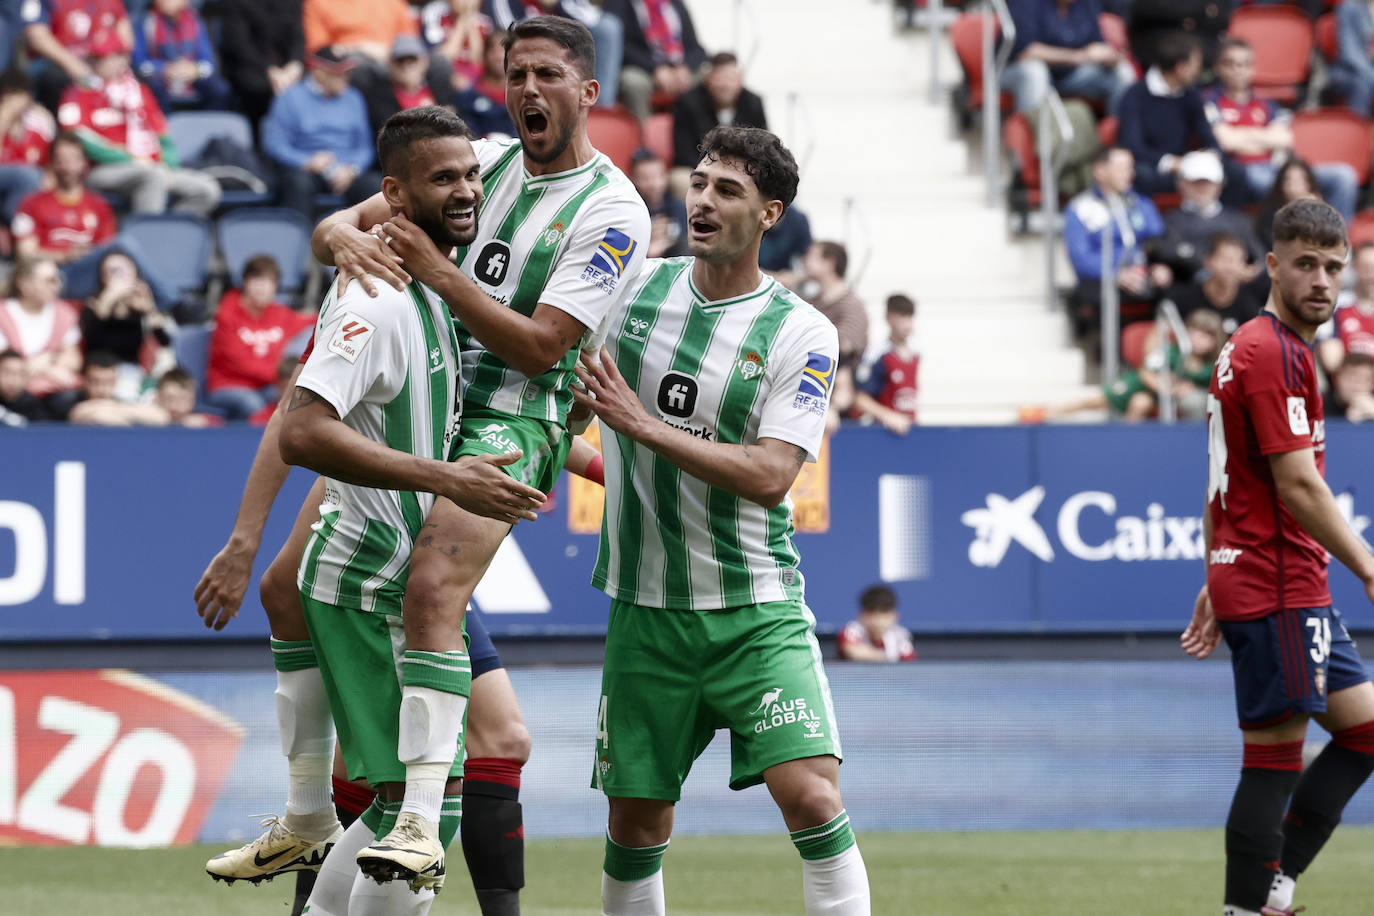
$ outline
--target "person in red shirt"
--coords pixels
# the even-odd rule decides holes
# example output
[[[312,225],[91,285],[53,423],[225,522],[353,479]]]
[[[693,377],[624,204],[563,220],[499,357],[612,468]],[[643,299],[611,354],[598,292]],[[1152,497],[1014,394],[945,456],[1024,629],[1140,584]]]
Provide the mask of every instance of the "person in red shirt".
[[[28,78],[22,70],[15,68],[0,74],[0,218],[11,220],[20,202],[42,186],[43,170],[48,158],[48,150],[55,133],[55,123],[51,114],[34,102]]]
[[[917,655],[911,633],[898,623],[897,599],[892,589],[882,585],[874,585],[864,590],[860,596],[860,607],[858,619],[850,621],[837,637],[837,645],[841,658],[857,661],[878,662],[900,662],[916,660]]]
[[[158,214],[166,211],[170,197],[178,198],[174,209],[207,219],[219,203],[221,192],[217,180],[206,174],[181,167],[168,130],[167,122],[150,89],[135,76],[130,65],[129,46],[117,32],[107,32],[93,40],[91,51],[95,77],[86,85],[72,85],[63,94],[57,120],[63,129],[75,132],[89,157],[96,164],[87,179],[92,188],[129,195],[133,212]]]
[[[1337,301],[1337,307],[1331,321],[1318,331],[1317,353],[1323,368],[1330,376],[1335,374],[1349,352],[1374,356],[1374,242],[1365,242],[1357,246],[1352,257],[1352,264],[1355,281],[1353,288],[1343,291]]]
[[[20,14],[24,27],[24,34],[31,57],[41,59],[36,71],[37,97],[46,109],[55,110],[63,93],[70,84],[90,81],[94,75],[88,61],[93,41],[101,34],[115,32],[128,44],[132,46],[133,30],[123,0],[29,0],[20,5]]]
[[[894,434],[905,435],[916,418],[916,403],[920,354],[914,339],[915,302],[909,297],[899,293],[888,297],[885,316],[889,327],[889,338],[886,346],[877,357],[870,360],[856,373],[855,411],[862,417],[870,417]]]
[[[221,298],[209,350],[206,403],[225,412],[229,420],[246,419],[280,397],[278,366],[284,351],[293,338],[314,324],[314,316],[299,313],[276,301],[281,271],[271,255],[257,255],[245,264],[242,290],[231,289]]]
[[[116,237],[117,229],[114,213],[103,197],[84,186],[88,163],[80,140],[73,133],[65,132],[54,139],[51,149],[51,170],[54,186],[49,190],[38,192],[26,198],[18,208],[11,226],[17,253],[22,257],[45,256],[62,265],[77,260]]]
[[[1316,331],[1331,315],[1349,250],[1344,225],[1337,211],[1320,201],[1296,200],[1275,216],[1273,250],[1265,258],[1272,286],[1265,312],[1243,325],[1223,348],[1213,372],[1208,401],[1209,469],[1205,526],[1207,576],[1180,644],[1188,654],[1204,659],[1225,639],[1231,652],[1238,718],[1243,737],[1242,770],[1226,826],[1225,912],[1239,916],[1291,914],[1294,882],[1316,856],[1339,821],[1345,805],[1374,769],[1374,689],[1339,614],[1332,606],[1327,577],[1328,552],[1355,573],[1374,602],[1374,556],[1347,524],[1325,480],[1325,425],[1312,346]],[[1333,739],[1304,772],[1303,747],[1309,717],[1331,733]]]

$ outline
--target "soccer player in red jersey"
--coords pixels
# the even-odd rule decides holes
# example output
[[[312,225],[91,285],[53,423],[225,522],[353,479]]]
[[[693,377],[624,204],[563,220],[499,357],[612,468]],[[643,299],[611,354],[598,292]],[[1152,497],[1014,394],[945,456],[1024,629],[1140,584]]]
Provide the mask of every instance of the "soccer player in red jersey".
[[[1281,208],[1274,220],[1274,249],[1265,257],[1272,288],[1264,313],[1243,325],[1224,347],[1214,369],[1208,401],[1209,475],[1206,513],[1207,578],[1180,643],[1188,654],[1205,659],[1224,637],[1231,651],[1238,717],[1244,743],[1242,772],[1226,824],[1225,916],[1289,915],[1295,879],[1308,867],[1338,823],[1345,805],[1374,769],[1374,687],[1330,597],[1327,576],[1328,552],[1357,575],[1374,602],[1374,557],[1346,523],[1325,480],[1325,432],[1312,345],[1318,327],[1330,318],[1349,251],[1344,224],[1336,210],[1318,200],[1299,200]],[[1304,772],[1302,752],[1309,717],[1331,733],[1332,740]]]

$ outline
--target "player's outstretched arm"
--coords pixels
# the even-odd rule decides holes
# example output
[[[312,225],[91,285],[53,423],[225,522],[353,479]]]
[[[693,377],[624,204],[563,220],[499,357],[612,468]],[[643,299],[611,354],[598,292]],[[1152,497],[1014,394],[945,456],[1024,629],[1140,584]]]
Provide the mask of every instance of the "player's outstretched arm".
[[[401,291],[410,281],[410,276],[401,265],[401,258],[387,247],[371,229],[381,225],[392,213],[382,194],[377,192],[373,197],[330,215],[320,222],[312,233],[311,244],[313,254],[323,264],[338,267],[337,294],[342,295],[349,281],[357,279],[369,296],[374,297],[378,294],[372,277],[379,277]]]
[[[437,292],[453,314],[462,321],[466,329],[491,352],[512,367],[531,378],[550,370],[581,338],[586,329],[583,324],[561,309],[540,302],[529,317],[489,297],[437,247],[426,233],[402,215],[394,215],[380,229],[382,238],[402,259],[410,274]]]
[[[769,508],[779,505],[786,496],[807,456],[806,449],[776,438],[763,438],[753,445],[708,442],[651,417],[621,375],[604,347],[599,355],[584,352],[575,372],[587,390],[572,389],[574,399],[592,409],[607,427],[646,446],[681,469],[708,484]]]
[[[310,468],[326,476],[355,485],[403,491],[423,491],[446,497],[468,511],[512,524],[537,518],[535,510],[544,502],[544,493],[516,481],[500,469],[522,457],[518,450],[501,455],[466,456],[453,463],[425,458],[393,449],[350,428],[341,421],[332,404],[308,388],[295,387],[279,436],[282,461]]]
[[[290,467],[281,459],[278,438],[289,395],[301,370],[299,364],[295,369],[278,405],[265,428],[252,463],[229,539],[207,566],[194,590],[197,611],[207,626],[220,631],[237,613],[251,578],[253,562],[259,549],[264,527],[273,504],[289,473]]]
[[[1374,603],[1374,557],[1347,524],[1327,484],[1316,465],[1313,449],[1306,448],[1268,456],[1279,497],[1305,531],[1334,557],[1354,573],[1363,583],[1370,601]]]

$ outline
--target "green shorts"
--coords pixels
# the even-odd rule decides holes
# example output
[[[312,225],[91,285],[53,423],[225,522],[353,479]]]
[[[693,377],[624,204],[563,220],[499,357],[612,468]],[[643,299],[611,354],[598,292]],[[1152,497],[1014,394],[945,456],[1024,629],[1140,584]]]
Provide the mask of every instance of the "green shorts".
[[[842,756],[833,706],[810,611],[802,602],[780,601],[718,611],[689,611],[648,608],[613,600],[608,623],[592,785],[609,796],[677,801],[692,764],[722,727],[731,731],[731,788],[737,790],[762,782],[765,769],[786,761],[824,755]]]
[[[399,715],[402,690],[401,669],[406,643],[399,607],[395,614],[350,610],[319,602],[302,594],[301,601],[328,697],[349,779],[365,778],[373,787],[385,782],[405,782],[406,767],[398,758]],[[458,753],[449,776],[462,777],[462,753]],[[458,748],[462,747],[463,734],[460,729]]]
[[[463,414],[460,425],[460,439],[454,456],[501,454],[517,449],[523,451],[522,459],[503,468],[514,479],[548,493],[556,483],[571,445],[571,438],[562,426],[552,422],[517,416],[503,412],[477,409]]]

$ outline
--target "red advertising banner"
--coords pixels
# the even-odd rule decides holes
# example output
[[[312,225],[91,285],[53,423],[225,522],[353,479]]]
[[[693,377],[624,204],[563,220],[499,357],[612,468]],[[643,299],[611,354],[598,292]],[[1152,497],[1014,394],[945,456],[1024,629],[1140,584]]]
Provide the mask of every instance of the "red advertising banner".
[[[151,679],[123,669],[74,671],[0,672],[0,844],[86,844],[141,847],[194,842],[236,756],[243,732],[233,720],[203,702]]]

